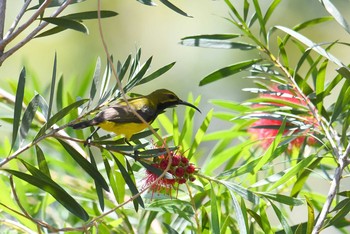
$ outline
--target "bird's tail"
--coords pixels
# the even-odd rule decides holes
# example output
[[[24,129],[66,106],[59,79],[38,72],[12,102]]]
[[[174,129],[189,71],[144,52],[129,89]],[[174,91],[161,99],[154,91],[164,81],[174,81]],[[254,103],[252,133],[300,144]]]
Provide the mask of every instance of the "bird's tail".
[[[95,125],[94,120],[93,122],[93,118],[92,120],[86,120],[75,124],[69,125],[74,129],[81,129]]]

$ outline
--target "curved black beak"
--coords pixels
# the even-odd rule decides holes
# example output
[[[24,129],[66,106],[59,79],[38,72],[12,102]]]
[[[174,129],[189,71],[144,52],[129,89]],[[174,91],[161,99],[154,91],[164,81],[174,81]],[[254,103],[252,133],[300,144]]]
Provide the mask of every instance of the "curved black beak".
[[[178,101],[178,105],[183,105],[191,107],[198,111],[200,114],[201,112],[197,107],[192,104],[191,103],[180,100]]]

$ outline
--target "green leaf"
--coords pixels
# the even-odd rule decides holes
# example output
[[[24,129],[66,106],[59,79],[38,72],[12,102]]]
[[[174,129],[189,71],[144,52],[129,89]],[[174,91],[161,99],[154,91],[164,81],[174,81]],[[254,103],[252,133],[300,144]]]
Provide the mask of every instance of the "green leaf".
[[[298,173],[297,181],[295,182],[291,191],[291,195],[292,197],[296,197],[302,189],[305,183],[310,175],[313,171],[313,169],[317,167],[322,159],[323,159],[322,157],[318,157],[308,166],[304,169]]]
[[[308,216],[307,227],[306,234],[311,234],[314,226],[315,220],[315,214],[314,209],[310,200],[306,195],[305,197],[307,204],[308,212]]]
[[[55,124],[60,120],[70,113],[70,112],[83,104],[89,100],[90,99],[82,99],[73,103],[62,109],[50,118],[47,122],[39,131],[35,138],[35,140],[37,139],[44,134],[46,130]]]
[[[309,155],[308,157],[303,159],[298,163],[294,166],[288,169],[288,171],[277,181],[268,188],[268,191],[270,191],[285,183],[295,176],[301,171],[305,169],[316,156],[313,154],[314,155]]]
[[[38,101],[38,105],[41,110],[42,113],[44,118],[46,118],[48,116],[48,105],[45,99],[39,94]],[[46,120],[48,119],[44,119]]]
[[[220,208],[218,206],[215,192],[213,186],[211,185],[210,201],[211,213],[211,229],[212,233],[216,234],[220,234],[220,226],[219,217],[218,213]]]
[[[111,166],[109,165],[109,161],[106,159],[103,160],[103,161],[109,181],[110,187],[111,185],[112,190],[117,202],[120,203],[124,202],[125,192],[125,188],[124,183],[116,182],[123,180],[123,178],[119,172],[117,171],[112,170]]]
[[[123,177],[131,192],[133,196],[134,196],[140,193],[139,192],[134,182],[128,173],[125,168],[117,158],[116,158],[114,154],[112,154],[115,161]],[[135,199],[144,209],[144,203],[141,197],[142,196],[137,196],[137,198]]]
[[[63,90],[64,84],[63,86],[64,79],[63,81],[63,76],[61,76],[59,80],[57,85],[56,100],[56,106],[57,110],[61,110],[63,107]]]
[[[156,4],[151,0],[136,0],[139,2],[146,5],[151,6],[155,6]]]
[[[241,42],[237,42],[225,41],[216,39],[198,38],[189,38],[185,39],[182,39],[180,43],[181,44],[185,46],[200,47],[204,48],[225,49],[232,49],[249,50],[256,49],[256,46],[248,43]]]
[[[243,70],[248,68],[257,63],[261,61],[261,59],[252,59],[254,60],[250,60],[237,63],[220,69],[208,75],[200,81],[199,85],[202,86],[218,80],[222,79],[226,77],[237,73],[242,71]]]
[[[63,28],[70,29],[87,34],[88,34],[88,30],[85,25],[81,23],[70,19],[62,18],[56,18],[46,17],[48,18],[43,18],[41,19],[47,22],[58,26]]]
[[[271,225],[269,221],[269,219],[266,212],[267,212],[267,206],[265,202],[261,202],[260,206],[259,206],[261,222],[264,233],[269,234],[273,234],[274,232],[272,230]]]
[[[38,107],[39,98],[39,94],[38,94],[34,96],[34,97],[29,103],[24,113],[22,118],[20,130],[20,134],[21,142],[23,142],[26,138],[32,122],[33,120]]]
[[[336,213],[330,220],[328,224],[327,222],[327,227],[330,226],[334,225],[344,219],[349,214],[350,210],[350,199],[348,198],[337,204],[337,206],[333,209],[337,212]]]
[[[231,191],[232,191],[240,196],[245,199],[253,203],[254,204],[258,204],[259,202],[259,197],[253,192],[248,189],[243,187],[240,185],[228,181],[220,180],[219,183],[220,183],[225,186],[225,187]]]
[[[55,53],[54,60],[53,70],[52,74],[51,87],[50,92],[50,96],[48,110],[46,118],[50,120],[52,108],[53,105],[54,93],[56,81],[57,65],[57,53]]]
[[[177,13],[184,16],[189,17],[193,17],[189,15],[183,11],[179,8],[177,7],[167,0],[160,0],[160,2],[161,2],[166,6]]]
[[[63,18],[73,20],[82,20],[97,19],[98,17],[98,11],[85,11],[87,12],[82,12],[70,14],[61,17]],[[101,10],[100,13],[101,18],[104,18],[113,17],[119,14],[113,11],[103,10]]]
[[[325,60],[322,64],[318,71],[316,79],[316,95],[318,95],[320,94],[324,91],[325,87],[324,88],[326,77],[326,71],[328,63],[328,60]],[[317,109],[321,114],[323,107],[323,100],[322,100],[317,103]]]
[[[23,103],[24,93],[26,77],[26,72],[25,68],[23,68],[20,74],[17,86],[15,101],[14,111],[13,124],[12,134],[12,138],[11,151],[15,145],[18,133],[18,131],[20,123],[22,109]]]
[[[91,85],[90,92],[90,101],[92,101],[95,97],[95,95],[97,91],[100,78],[101,66],[101,61],[100,57],[98,57],[96,63],[93,76],[93,81]]]
[[[276,8],[279,4],[282,1],[280,0],[274,0],[270,5],[265,14],[264,18],[264,22],[268,22],[268,21]]]
[[[151,64],[152,60],[152,57],[150,57],[142,67],[137,73],[138,74],[133,74],[133,75],[130,81],[125,85],[124,90],[126,92],[130,90],[138,84],[141,80],[149,68]]]
[[[274,211],[280,222],[281,223],[284,230],[286,234],[293,234],[293,232],[288,223],[287,220],[283,214],[283,212],[272,202],[270,202],[271,206],[272,206]]]
[[[190,150],[188,154],[189,155],[188,157],[189,159],[193,156],[197,149],[199,145],[202,141],[207,130],[210,124],[212,118],[213,110],[212,108],[207,114],[201,125],[197,131],[193,142],[190,148]]]
[[[242,234],[246,234],[248,233],[247,218],[247,212],[243,199],[243,197],[241,201],[242,205],[239,204],[235,195],[232,190],[229,190],[231,196],[233,207],[235,211],[237,221],[240,232],[238,233]]]
[[[35,147],[37,159],[38,166],[41,172],[45,174],[47,176],[51,178],[50,171],[46,160],[43,152],[39,146],[37,145],[35,145]]]
[[[324,49],[320,46],[309,39],[303,35],[293,30],[283,26],[274,26],[277,28],[281,30],[290,35],[304,44],[321,55],[334,63],[340,67],[343,67],[349,70],[342,62]]]
[[[181,39],[181,41],[188,40],[188,39],[199,40],[205,39],[210,40],[225,40],[237,38],[243,36],[240,34],[204,34],[200,35],[188,36]]]
[[[65,30],[66,30],[68,29],[63,27],[57,26],[55,27],[54,27],[39,34],[34,37],[37,38],[53,35],[61,32]]]
[[[96,191],[98,198],[101,210],[103,211],[104,209],[104,202],[103,189],[101,185],[95,180],[94,180],[96,188]],[[90,156],[92,166],[97,170],[98,170],[96,162],[89,146],[89,158]]]
[[[278,146],[282,138],[284,130],[285,130],[286,123],[286,119],[284,119],[281,125],[275,138],[271,144],[262,156],[259,162],[254,168],[254,174],[258,171],[266,164],[273,159],[275,155],[274,153]]]
[[[255,9],[256,14],[259,21],[259,26],[261,34],[262,33],[265,40],[266,41],[267,41],[267,37],[266,22],[262,14],[261,7],[260,9],[259,1],[257,0],[253,0],[253,2]]]
[[[129,55],[126,60],[123,64],[121,68],[119,69],[118,70],[118,76],[119,80],[121,80],[122,81],[130,65],[130,64],[132,57],[133,56]]]
[[[57,7],[62,5],[67,1],[65,0],[52,0],[48,6],[49,8],[52,7]],[[86,1],[87,0],[71,0],[69,4],[71,5],[72,4],[78,3]],[[28,9],[28,10],[32,10],[37,9],[41,6],[41,4],[37,4],[39,5],[36,5]],[[38,2],[42,2],[44,1],[40,1]]]
[[[161,223],[165,226],[165,227],[167,231],[168,234],[178,234],[178,232],[168,224],[164,222]]]
[[[328,12],[329,13],[333,16],[336,21],[341,25],[346,32],[350,34],[350,26],[349,24],[343,16],[339,11],[332,3],[331,1],[327,0],[320,0],[323,5]]]
[[[95,180],[95,183],[99,184],[99,185],[107,191],[109,191],[109,187],[107,183],[103,177],[97,169],[86,159],[74,148],[70,145],[62,140],[57,138],[59,142],[69,154],[84,170],[86,172],[91,176],[91,178]]]
[[[161,68],[149,75],[145,77],[141,80],[140,81],[137,85],[144,84],[149,82],[157,78],[165,73],[172,68],[175,64],[175,62],[173,62]]]
[[[299,206],[304,204],[304,202],[300,199],[295,198],[280,194],[275,194],[263,192],[255,192],[258,194],[262,196],[271,200],[273,200],[277,202],[291,206]]]
[[[344,109],[342,108],[346,105],[348,105],[348,102],[346,102],[346,98],[348,98],[350,94],[350,80],[348,79],[346,79],[340,91],[339,93],[338,91],[338,97],[334,105],[333,112],[332,116],[331,117],[330,123],[333,123],[339,116],[343,111]]]
[[[7,172],[25,181],[30,184],[39,188],[49,193],[60,203],[68,210],[73,214],[87,222],[89,218],[87,213],[80,204],[75,201],[65,190],[56,183],[49,177],[48,177],[43,173],[34,167],[24,161],[22,161],[27,168],[33,175],[26,174],[19,171],[8,169],[2,169]]]

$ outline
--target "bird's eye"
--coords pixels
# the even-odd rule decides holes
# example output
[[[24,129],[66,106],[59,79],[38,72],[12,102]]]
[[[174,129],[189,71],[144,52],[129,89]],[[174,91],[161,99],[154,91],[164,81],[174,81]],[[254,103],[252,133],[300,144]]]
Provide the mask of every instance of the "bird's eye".
[[[167,95],[169,100],[176,100],[177,99],[175,95],[171,94],[169,94]]]

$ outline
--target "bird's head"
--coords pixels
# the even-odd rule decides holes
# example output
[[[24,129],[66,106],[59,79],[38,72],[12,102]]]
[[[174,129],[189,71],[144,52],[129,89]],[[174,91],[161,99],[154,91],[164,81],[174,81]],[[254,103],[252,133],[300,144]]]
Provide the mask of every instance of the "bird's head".
[[[162,111],[167,108],[176,106],[177,105],[185,105],[193,108],[199,112],[201,113],[201,112],[197,107],[190,103],[186,102],[182,100],[174,93],[166,89],[159,89],[155,91],[148,95],[148,98],[157,104],[157,109],[161,111]]]

